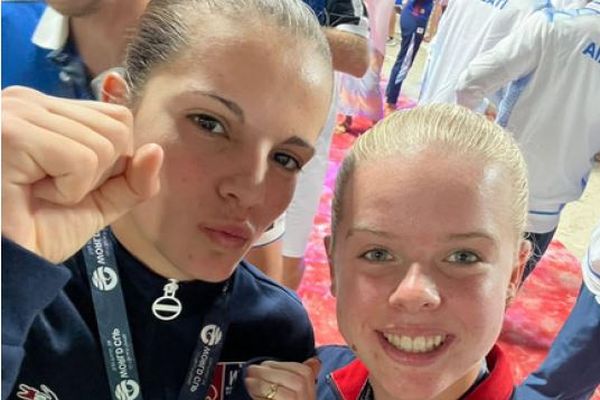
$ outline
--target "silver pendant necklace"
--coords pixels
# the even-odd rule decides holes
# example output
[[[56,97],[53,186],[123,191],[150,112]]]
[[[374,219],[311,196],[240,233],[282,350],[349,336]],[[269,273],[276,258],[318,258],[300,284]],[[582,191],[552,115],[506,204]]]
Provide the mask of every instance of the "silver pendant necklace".
[[[175,298],[175,293],[179,288],[177,279],[169,279],[169,282],[163,287],[164,294],[153,302],[152,307],[152,312],[156,318],[165,321],[169,321],[178,317],[182,310],[182,305],[179,299]]]

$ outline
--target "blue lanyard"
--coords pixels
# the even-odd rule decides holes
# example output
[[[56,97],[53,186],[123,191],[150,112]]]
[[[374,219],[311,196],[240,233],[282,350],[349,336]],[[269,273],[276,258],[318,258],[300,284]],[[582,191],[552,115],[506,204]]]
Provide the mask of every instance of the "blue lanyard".
[[[143,400],[133,346],[116,259],[109,232],[105,229],[95,234],[83,249],[84,258],[91,291],[108,380],[112,400]],[[187,375],[179,394],[178,400],[204,400],[211,384],[214,371],[219,359],[229,324],[228,310],[233,278],[227,282],[206,316],[192,357]]]

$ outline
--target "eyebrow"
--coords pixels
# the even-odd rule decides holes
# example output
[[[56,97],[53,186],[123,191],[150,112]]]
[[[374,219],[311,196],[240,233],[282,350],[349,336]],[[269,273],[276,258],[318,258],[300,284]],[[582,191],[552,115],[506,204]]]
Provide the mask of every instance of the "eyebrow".
[[[349,229],[346,235],[346,239],[358,233],[364,233],[382,237],[389,238],[395,238],[396,236],[387,232],[378,230],[364,226],[357,225]]]
[[[227,99],[213,92],[196,89],[191,92],[200,95],[209,97],[221,103],[238,117],[242,123],[245,121],[245,117],[244,113],[242,109],[238,104],[233,101]],[[298,136],[293,136],[282,143],[288,145],[294,145],[306,148],[310,150],[314,153],[315,149],[314,146]]]
[[[491,241],[495,243],[497,240],[495,236],[487,232],[483,231],[473,231],[473,232],[450,234],[445,237],[447,241],[457,240],[478,239],[485,239]],[[397,238],[397,236],[387,232],[379,230],[364,226],[356,226],[349,229],[349,230],[346,236],[346,239],[355,234],[360,233],[364,233],[386,238]]]
[[[298,146],[309,149],[310,150],[314,152],[315,150],[314,146],[313,146],[309,143],[300,137],[295,135],[285,140],[282,144],[287,145],[293,145]]]
[[[495,236],[494,235],[484,231],[475,231],[473,232],[453,234],[448,235],[447,238],[449,240],[474,239],[486,239],[494,242],[497,240]]]
[[[192,90],[192,94],[197,94],[211,98],[221,103],[234,114],[236,115],[239,120],[243,123],[245,121],[245,117],[244,112],[240,106],[236,103],[221,96],[213,92],[195,89],[196,90]]]

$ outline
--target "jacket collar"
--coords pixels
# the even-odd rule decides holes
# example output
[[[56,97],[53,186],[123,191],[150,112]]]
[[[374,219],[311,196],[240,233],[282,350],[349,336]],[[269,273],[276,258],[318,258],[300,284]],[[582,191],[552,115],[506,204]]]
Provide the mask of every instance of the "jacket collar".
[[[69,33],[69,18],[59,13],[49,6],[47,6],[38,23],[32,37],[32,42],[39,47],[50,50],[58,50],[64,47],[67,41]]]
[[[514,390],[514,385],[511,367],[503,351],[496,344],[486,358],[490,374],[472,391],[461,400],[507,400],[512,398],[512,394]],[[331,382],[341,400],[357,400],[368,383],[368,371],[364,365],[360,360],[357,359],[349,364],[331,373]]]

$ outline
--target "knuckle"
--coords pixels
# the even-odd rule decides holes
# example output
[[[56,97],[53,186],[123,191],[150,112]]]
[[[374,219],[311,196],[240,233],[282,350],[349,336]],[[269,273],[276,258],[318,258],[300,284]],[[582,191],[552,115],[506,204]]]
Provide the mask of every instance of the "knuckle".
[[[2,90],[2,96],[3,100],[7,98],[29,98],[33,96],[38,93],[36,91],[30,88],[22,86],[11,86]]]
[[[2,127],[1,131],[2,139],[2,146],[12,147],[20,142],[20,138],[23,136],[19,134],[20,129],[19,128],[20,123],[18,118],[9,113],[5,113],[3,109],[2,116]],[[3,107],[6,107],[6,104],[3,104]]]
[[[113,164],[114,161],[117,156],[115,146],[108,140],[103,138],[99,141],[95,151],[95,156],[97,161],[97,165],[93,166],[95,169],[102,168],[108,168],[108,166]]]
[[[73,180],[73,184],[69,186],[69,191],[63,192],[65,203],[72,205],[79,203],[91,190],[94,179],[99,163],[98,157],[93,151],[83,148],[72,153],[72,166]]]

